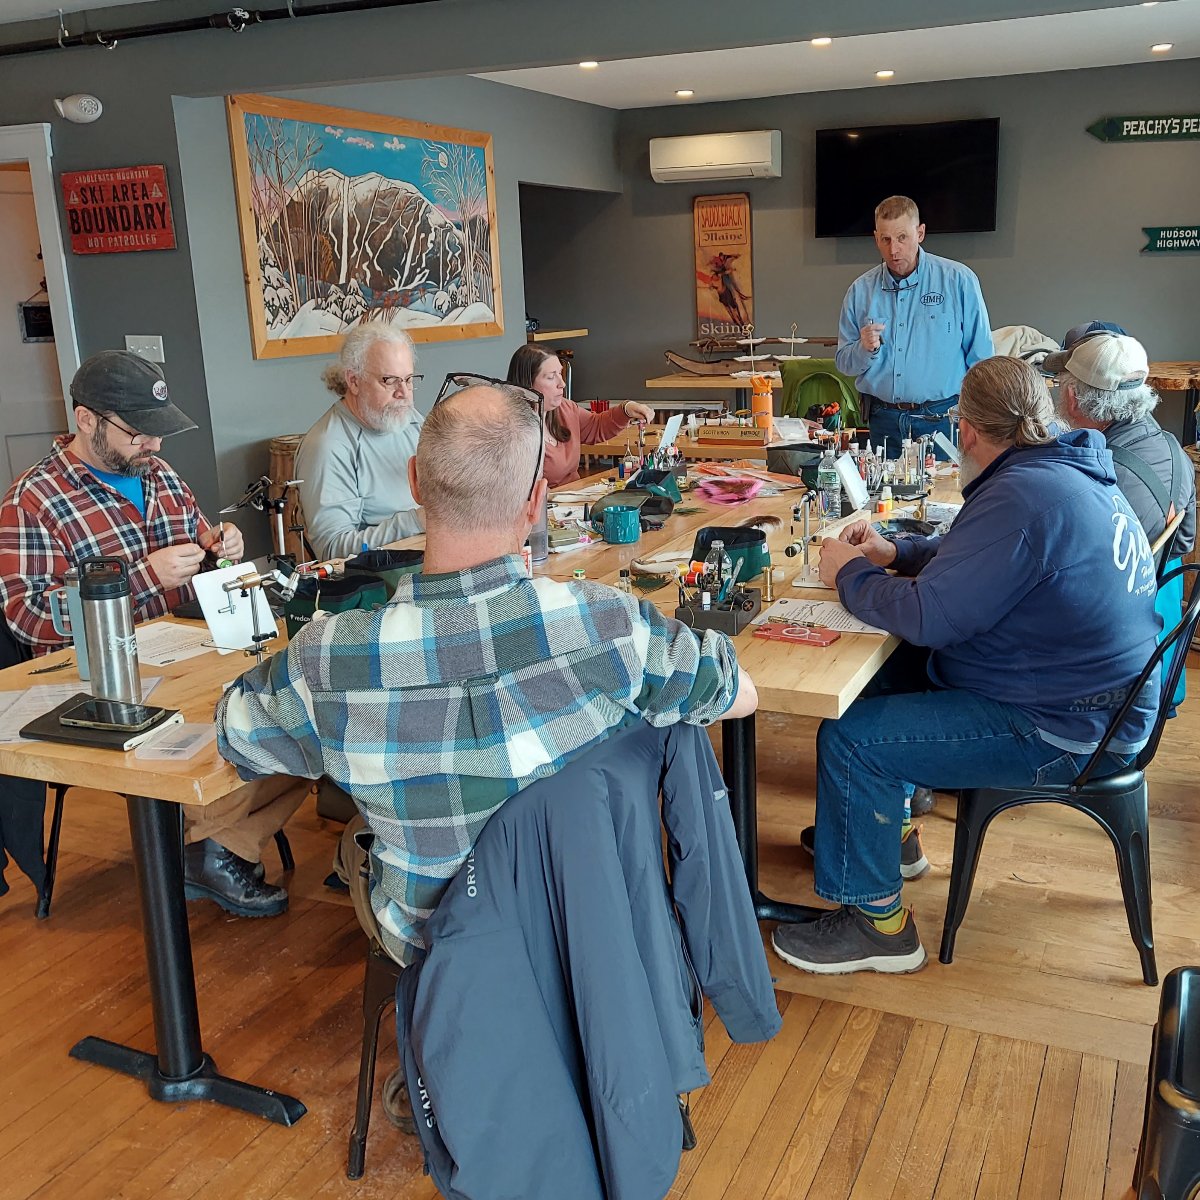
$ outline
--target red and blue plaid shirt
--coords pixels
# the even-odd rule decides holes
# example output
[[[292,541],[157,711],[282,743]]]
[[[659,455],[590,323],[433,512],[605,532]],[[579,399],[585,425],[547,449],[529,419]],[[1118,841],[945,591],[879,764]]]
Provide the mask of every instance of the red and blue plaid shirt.
[[[98,555],[119,557],[129,562],[129,578],[135,621],[158,617],[194,594],[190,587],[165,591],[146,559],[154,550],[198,539],[210,526],[190,489],[164,461],[154,457],[149,473],[143,477],[145,515],[127,498],[98,478],[77,456],[67,450],[72,435],[56,438],[51,454],[25,472],[11,487],[0,507],[0,601],[13,634],[39,655],[63,648],[66,640],[53,629],[47,593],[63,583],[65,572],[85,558]]]

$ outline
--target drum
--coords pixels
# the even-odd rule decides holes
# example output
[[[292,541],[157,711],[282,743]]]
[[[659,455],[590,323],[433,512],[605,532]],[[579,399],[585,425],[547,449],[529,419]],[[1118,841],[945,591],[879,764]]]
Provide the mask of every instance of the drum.
[[[304,435],[294,434],[274,437],[268,442],[269,456],[269,467],[268,474],[272,482],[271,497],[278,498],[283,490],[283,485],[294,478],[296,453]],[[296,563],[306,562],[309,557],[302,538],[304,520],[297,488],[287,490],[287,499],[283,515],[285,552],[294,556]]]

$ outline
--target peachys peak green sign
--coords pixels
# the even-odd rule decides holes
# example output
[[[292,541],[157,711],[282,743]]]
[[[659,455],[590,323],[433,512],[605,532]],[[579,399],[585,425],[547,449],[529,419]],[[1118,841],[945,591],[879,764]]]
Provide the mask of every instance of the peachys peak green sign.
[[[1140,116],[1113,116],[1102,118],[1086,128],[1088,132],[1103,142],[1129,142],[1195,140],[1200,139],[1200,113],[1184,114]]]

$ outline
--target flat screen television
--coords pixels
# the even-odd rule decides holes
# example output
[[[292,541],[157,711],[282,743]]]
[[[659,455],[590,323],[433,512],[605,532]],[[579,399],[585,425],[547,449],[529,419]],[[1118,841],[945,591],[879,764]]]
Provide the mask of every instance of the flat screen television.
[[[874,206],[893,194],[907,195],[917,203],[922,219],[931,233],[994,231],[996,214],[999,118],[818,130],[816,134],[816,237],[869,236],[874,230]]]

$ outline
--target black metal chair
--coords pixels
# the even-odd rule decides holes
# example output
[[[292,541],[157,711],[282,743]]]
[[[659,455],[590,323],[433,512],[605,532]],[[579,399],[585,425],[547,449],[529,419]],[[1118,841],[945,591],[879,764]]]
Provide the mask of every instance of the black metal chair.
[[[1200,582],[1194,584],[1182,619],[1156,649],[1083,770],[1073,782],[1020,789],[973,788],[959,792],[952,871],[939,958],[945,965],[952,961],[956,934],[966,912],[986,829],[997,815],[1020,804],[1057,802],[1089,815],[1103,828],[1113,842],[1130,931],[1141,960],[1144,982],[1152,986],[1158,983],[1152,935],[1148,826],[1148,797],[1145,772],[1156,752],[1187,655],[1171,653],[1176,644],[1189,645],[1200,620]],[[1112,739],[1125,720],[1141,690],[1170,652],[1171,656],[1162,684],[1159,707],[1149,741],[1128,767],[1116,773],[1094,778]],[[1188,564],[1166,575],[1163,582],[1185,573],[1200,572],[1200,564]]]
[[[1191,1200],[1200,1188],[1200,967],[1176,967],[1164,980],[1158,1018],[1154,1030],[1143,1127],[1133,1184],[1137,1200]]]

